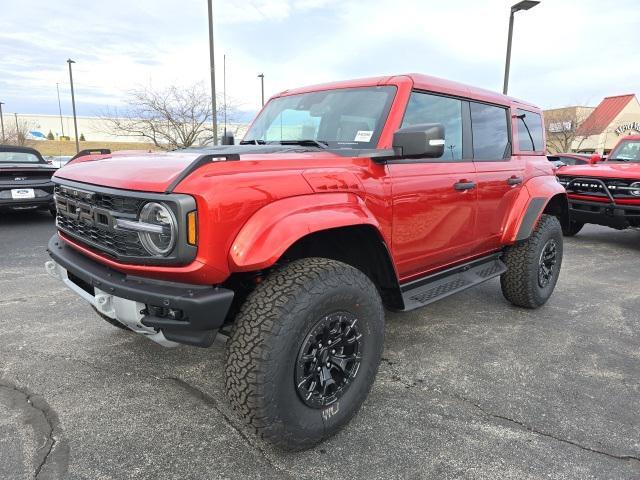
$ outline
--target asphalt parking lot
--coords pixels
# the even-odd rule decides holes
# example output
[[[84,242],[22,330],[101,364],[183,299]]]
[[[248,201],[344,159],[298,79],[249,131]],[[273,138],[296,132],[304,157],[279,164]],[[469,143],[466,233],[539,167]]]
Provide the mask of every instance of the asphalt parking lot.
[[[388,314],[385,356],[371,394],[357,417],[343,432],[313,450],[296,454],[280,452],[254,438],[226,403],[222,382],[223,344],[217,341],[210,349],[189,348],[165,349],[142,337],[118,330],[97,317],[89,306],[44,272],[46,242],[55,229],[49,213],[0,214],[0,479],[245,478],[338,478],[631,479],[640,477],[640,232],[589,227],[567,243],[561,280],[549,304],[537,311],[520,310],[505,303],[496,280],[410,314]]]

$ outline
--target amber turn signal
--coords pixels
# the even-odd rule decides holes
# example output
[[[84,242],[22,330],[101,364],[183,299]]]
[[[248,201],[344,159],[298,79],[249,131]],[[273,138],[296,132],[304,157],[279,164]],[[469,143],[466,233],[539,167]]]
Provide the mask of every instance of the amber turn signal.
[[[187,214],[187,240],[188,244],[196,246],[197,242],[197,211],[192,211]]]

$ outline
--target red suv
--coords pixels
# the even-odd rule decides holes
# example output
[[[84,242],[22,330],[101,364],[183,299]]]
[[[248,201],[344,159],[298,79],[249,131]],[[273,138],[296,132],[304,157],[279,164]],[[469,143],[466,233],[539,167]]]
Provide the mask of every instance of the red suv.
[[[631,135],[621,139],[605,161],[597,157],[592,159],[588,165],[563,167],[557,171],[560,183],[565,186],[568,193],[570,209],[570,222],[565,224],[563,229],[566,236],[572,236],[578,233],[586,223],[597,224],[619,229],[640,228],[640,135]]]
[[[87,301],[108,323],[143,335],[166,346],[181,344],[209,347],[220,330],[228,336],[225,385],[232,404],[261,436],[286,449],[304,449],[335,433],[356,413],[372,386],[384,347],[384,310],[409,311],[498,276],[506,299],[516,305],[531,309],[543,305],[552,294],[561,268],[563,249],[561,225],[567,214],[567,198],[545,155],[541,112],[537,107],[506,96],[426,76],[413,74],[351,81],[285,91],[272,98],[257,117],[240,145],[149,155],[98,156],[64,166],[55,176],[58,232],[50,241],[46,269]]]

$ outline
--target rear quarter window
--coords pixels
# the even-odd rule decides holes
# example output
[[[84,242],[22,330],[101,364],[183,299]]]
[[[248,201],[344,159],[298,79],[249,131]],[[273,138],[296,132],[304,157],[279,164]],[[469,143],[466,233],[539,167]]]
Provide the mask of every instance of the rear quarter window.
[[[540,114],[520,109],[517,110],[518,126],[518,136],[519,150],[524,152],[531,151],[544,151],[545,147],[543,143],[543,132],[542,119]]]

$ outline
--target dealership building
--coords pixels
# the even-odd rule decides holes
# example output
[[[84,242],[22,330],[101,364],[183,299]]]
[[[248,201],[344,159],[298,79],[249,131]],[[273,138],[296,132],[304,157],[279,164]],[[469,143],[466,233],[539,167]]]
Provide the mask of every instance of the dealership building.
[[[545,110],[545,123],[547,139],[547,148],[550,153],[569,152],[608,154],[623,136],[635,134],[640,134],[640,104],[635,94],[626,94],[604,98],[597,107],[576,106]]]

